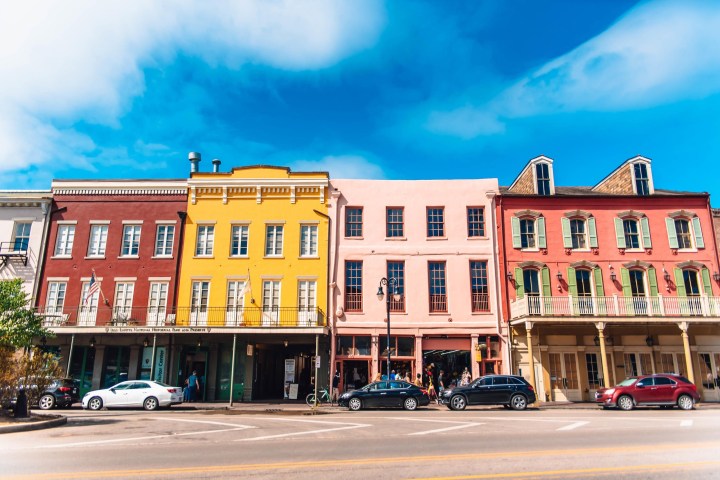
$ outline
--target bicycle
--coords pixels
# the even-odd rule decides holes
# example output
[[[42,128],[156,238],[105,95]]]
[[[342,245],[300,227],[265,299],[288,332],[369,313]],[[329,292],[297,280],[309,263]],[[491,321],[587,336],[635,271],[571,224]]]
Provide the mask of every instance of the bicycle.
[[[318,399],[317,403],[319,404],[328,403],[332,403],[329,391],[327,387],[318,391]],[[306,401],[307,405],[311,407],[315,406],[315,393],[311,393],[306,396]]]

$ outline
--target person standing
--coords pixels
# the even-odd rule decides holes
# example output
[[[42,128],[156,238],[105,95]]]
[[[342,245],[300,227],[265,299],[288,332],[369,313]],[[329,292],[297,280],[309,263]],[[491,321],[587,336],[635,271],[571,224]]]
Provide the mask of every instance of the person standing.
[[[414,384],[419,387],[422,387],[423,385],[422,379],[422,375],[421,373],[417,373],[416,378]]]
[[[471,375],[467,367],[466,366],[462,374],[460,386],[468,386],[471,380]]]
[[[440,402],[440,398],[442,394],[445,389],[444,380],[444,371],[440,369],[438,376],[438,380],[437,401],[438,405]]]
[[[334,376],[332,380],[332,389],[331,402],[331,406],[336,402],[338,401],[339,395],[339,389],[340,375],[339,371],[336,371]]]
[[[200,389],[200,383],[199,378],[196,371],[194,369],[191,376],[188,379],[189,401],[194,402],[197,400]]]

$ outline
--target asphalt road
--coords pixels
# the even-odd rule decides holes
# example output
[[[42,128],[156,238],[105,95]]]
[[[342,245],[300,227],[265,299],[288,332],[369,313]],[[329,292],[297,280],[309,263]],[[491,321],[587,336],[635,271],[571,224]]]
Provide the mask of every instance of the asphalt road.
[[[544,478],[720,478],[720,410],[695,411],[663,410],[637,410],[630,412],[591,410],[532,410],[521,412],[482,409],[454,412],[444,409],[423,409],[413,412],[381,410],[314,415],[239,414],[225,411],[104,411],[98,412],[70,411],[68,425],[48,430],[0,435],[0,478],[44,479],[79,478],[184,478],[320,479],[415,478],[431,479]]]

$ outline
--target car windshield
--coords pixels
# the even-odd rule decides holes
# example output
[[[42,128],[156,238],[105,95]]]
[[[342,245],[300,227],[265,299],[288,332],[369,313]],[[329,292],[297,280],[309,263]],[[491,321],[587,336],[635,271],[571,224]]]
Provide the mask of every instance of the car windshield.
[[[634,384],[638,379],[636,378],[627,378],[618,384],[618,386],[630,386]]]
[[[115,390],[124,390],[130,388],[131,384],[132,383],[126,382],[125,383],[121,383],[117,384],[110,388],[110,389]]]

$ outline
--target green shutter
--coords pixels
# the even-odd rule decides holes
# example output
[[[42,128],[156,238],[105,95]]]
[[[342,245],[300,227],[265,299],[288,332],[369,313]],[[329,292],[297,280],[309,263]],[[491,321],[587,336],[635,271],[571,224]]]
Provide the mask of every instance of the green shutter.
[[[537,228],[538,244],[538,248],[544,249],[547,248],[546,239],[545,225],[545,221],[544,217],[538,217],[536,223]]]
[[[674,219],[670,218],[665,218],[670,249],[679,249]]]
[[[692,220],[693,230],[695,238],[695,244],[696,248],[705,248],[704,243],[699,217],[695,216]]]
[[[550,275],[550,271],[548,267],[542,267],[542,295],[546,297],[551,297]]]
[[[568,279],[567,280],[569,293],[574,297],[577,297],[577,283],[575,273],[575,269],[569,266],[567,270],[567,275]]]
[[[570,228],[570,221],[567,217],[562,217],[561,220],[563,243],[564,248],[572,248],[572,240]]]
[[[516,294],[516,298],[524,298],[523,271],[521,268],[515,268],[515,282]]]
[[[629,272],[627,268],[621,268],[621,279],[623,294],[624,297],[632,297],[632,292],[630,283]]]
[[[590,217],[587,221],[589,234],[589,243],[591,248],[598,248],[598,243],[596,227],[596,222],[594,217]]]
[[[604,290],[602,272],[601,268],[595,268],[593,271],[595,283],[595,292],[596,296],[601,297],[605,296]]]
[[[683,271],[679,268],[675,268],[674,271],[677,295],[679,297],[686,297],[686,291],[684,283]]]
[[[647,273],[650,290],[650,294],[653,298],[658,296],[658,286],[657,282],[656,269],[652,267],[647,268]]]
[[[646,250],[652,248],[649,224],[649,219],[646,217],[641,217],[640,221],[641,225],[643,246]]]
[[[617,247],[622,249],[626,248],[626,244],[622,219],[618,218],[614,219]]]
[[[512,241],[513,248],[521,248],[520,225],[520,219],[517,217],[511,217],[511,221]]]
[[[705,268],[701,268],[701,274],[703,285],[704,290],[706,296],[711,297],[713,296],[712,285],[711,283],[709,269]]]

